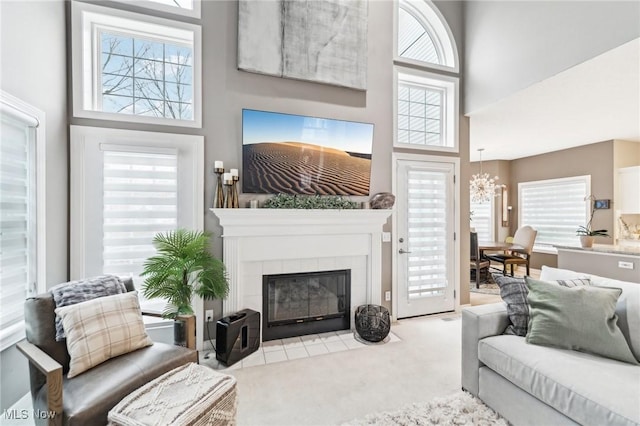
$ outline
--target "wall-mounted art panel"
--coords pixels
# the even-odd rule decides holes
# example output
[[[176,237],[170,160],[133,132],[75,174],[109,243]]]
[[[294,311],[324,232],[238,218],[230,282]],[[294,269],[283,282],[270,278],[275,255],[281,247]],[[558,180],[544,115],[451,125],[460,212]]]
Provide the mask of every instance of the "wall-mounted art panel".
[[[269,1],[239,0],[238,50],[238,68],[247,71],[289,78],[319,82],[362,90],[366,90],[367,60],[367,18],[368,8],[366,0],[313,0],[303,1],[279,0]]]

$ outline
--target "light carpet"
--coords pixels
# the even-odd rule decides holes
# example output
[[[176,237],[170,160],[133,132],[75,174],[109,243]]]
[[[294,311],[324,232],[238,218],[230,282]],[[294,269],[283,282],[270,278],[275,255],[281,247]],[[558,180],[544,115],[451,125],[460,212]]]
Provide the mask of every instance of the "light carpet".
[[[505,420],[479,400],[466,392],[461,391],[446,397],[436,398],[426,403],[415,403],[398,410],[367,415],[365,418],[347,422],[342,426],[377,425],[395,425],[399,426],[420,425],[454,425],[458,426],[469,425],[477,426],[490,425],[507,426],[508,424]]]

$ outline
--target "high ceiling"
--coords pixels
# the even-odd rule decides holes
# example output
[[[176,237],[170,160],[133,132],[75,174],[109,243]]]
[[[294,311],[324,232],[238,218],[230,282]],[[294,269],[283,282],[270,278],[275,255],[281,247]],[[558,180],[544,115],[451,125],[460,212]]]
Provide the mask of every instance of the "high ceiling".
[[[482,160],[515,159],[613,139],[640,141],[640,39],[636,39],[621,46],[538,83],[482,109],[470,114],[470,161],[479,161],[478,148],[484,148]]]

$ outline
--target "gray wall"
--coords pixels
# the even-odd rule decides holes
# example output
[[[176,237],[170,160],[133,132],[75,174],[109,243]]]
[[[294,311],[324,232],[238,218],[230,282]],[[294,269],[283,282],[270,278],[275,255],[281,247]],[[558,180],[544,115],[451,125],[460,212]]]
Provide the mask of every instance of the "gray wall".
[[[2,56],[0,63],[0,87],[6,92],[23,100],[44,111],[46,115],[46,225],[47,287],[67,280],[68,270],[68,140],[66,86],[67,80],[66,67],[65,4],[61,1],[30,2],[2,0],[0,4],[0,49]],[[28,391],[28,370],[26,360],[12,347],[0,353],[0,370],[2,374],[0,385],[0,409],[7,408]]]
[[[473,112],[496,101],[640,36],[640,2],[633,1],[466,1],[465,16],[465,50],[466,64],[465,69],[467,98],[463,108],[466,113]]]
[[[614,199],[614,141],[607,141],[511,161],[510,192],[511,203],[513,207],[511,229],[513,233],[518,226],[518,183],[532,181],[586,175],[591,175],[591,194],[600,199]],[[615,208],[615,203],[610,210],[598,210],[594,216],[593,225],[595,229],[608,229],[612,235],[615,224],[614,212]],[[543,265],[557,266],[557,255],[534,253],[532,257],[531,266],[538,269]],[[609,238],[597,237],[595,243],[610,244],[614,241]]]

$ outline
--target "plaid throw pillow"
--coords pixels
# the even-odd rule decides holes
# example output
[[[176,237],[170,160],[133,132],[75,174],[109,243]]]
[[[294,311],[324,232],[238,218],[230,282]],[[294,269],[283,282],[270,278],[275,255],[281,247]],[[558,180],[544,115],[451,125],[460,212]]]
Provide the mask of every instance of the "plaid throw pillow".
[[[67,348],[70,355],[70,367],[67,378],[71,378],[109,359],[154,344],[146,333],[136,291],[122,294],[102,297],[88,301],[56,309],[56,314],[60,315],[67,337]]]
[[[55,302],[57,308],[68,306],[101,297],[124,293],[127,291],[125,285],[118,277],[110,275],[105,275],[86,279],[67,282],[53,287],[50,290]],[[56,316],[55,324],[56,326],[56,340],[60,341],[65,338],[65,334],[60,317]]]
[[[503,334],[507,334],[521,336],[525,336],[527,332],[527,328],[529,319],[529,307],[527,301],[527,296],[528,292],[524,278],[517,278],[508,276],[504,276],[500,274],[493,274],[493,281],[500,287],[500,296],[507,305],[507,312],[510,322]]]

